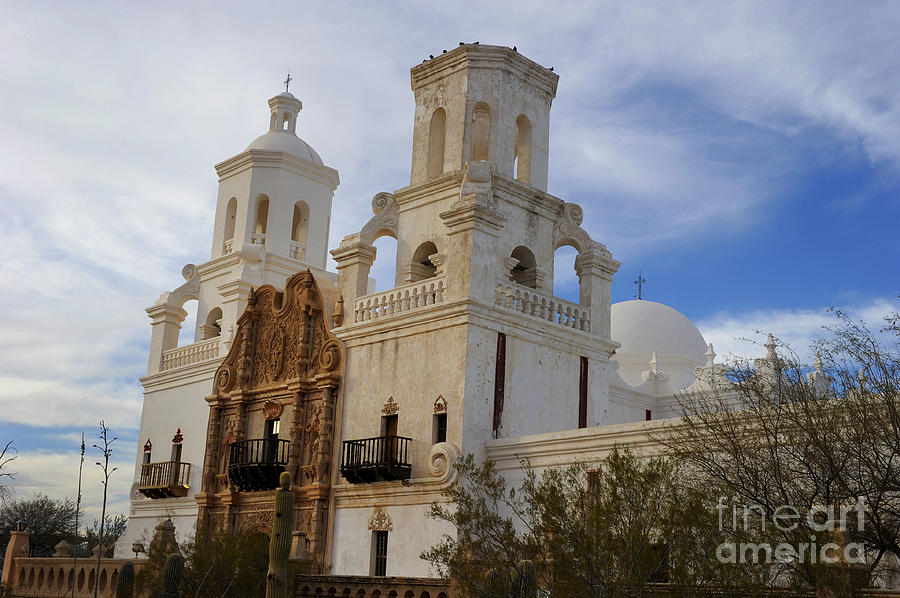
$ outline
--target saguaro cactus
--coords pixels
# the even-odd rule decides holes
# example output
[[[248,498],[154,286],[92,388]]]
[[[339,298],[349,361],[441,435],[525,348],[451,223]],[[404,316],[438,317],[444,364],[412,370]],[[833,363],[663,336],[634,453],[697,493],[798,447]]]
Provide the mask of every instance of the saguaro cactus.
[[[118,578],[115,597],[118,598],[133,598],[134,590],[135,573],[133,565],[131,561],[126,561],[123,565]]]
[[[159,594],[159,598],[180,598],[179,589],[183,569],[184,559],[180,553],[174,553],[169,555],[166,561],[163,574],[163,591]]]
[[[290,593],[290,577],[288,565],[288,558],[291,546],[293,526],[294,496],[290,488],[292,479],[290,473],[284,471],[280,476],[280,489],[276,494],[272,536],[270,540],[269,553],[269,565],[266,581],[266,598],[288,598]]]

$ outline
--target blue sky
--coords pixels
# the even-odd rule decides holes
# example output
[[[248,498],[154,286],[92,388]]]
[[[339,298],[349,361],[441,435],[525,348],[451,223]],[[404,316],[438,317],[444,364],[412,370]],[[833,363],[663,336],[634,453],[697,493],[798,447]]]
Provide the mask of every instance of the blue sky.
[[[41,487],[55,496],[74,495],[79,433],[94,435],[101,417],[118,433],[113,509],[124,513],[133,472],[149,329],[144,307],[179,284],[181,266],[208,259],[216,186],[213,164],[239,152],[268,126],[266,99],[278,91],[288,67],[294,76],[293,92],[305,102],[297,130],[342,177],[334,202],[331,245],[363,226],[373,194],[408,183],[413,106],[408,68],[462,40],[517,46],[520,52],[561,75],[551,115],[550,193],[585,207],[585,228],[623,263],[614,283],[614,300],[631,299],[638,270],[647,278],[646,297],[672,306],[689,316],[721,354],[756,350],[735,339],[770,329],[802,350],[827,319],[823,309],[835,304],[871,321],[898,305],[900,180],[900,4],[829,2],[553,3],[525,2],[429,6],[412,3],[258,3],[221,2],[129,4],[0,2],[0,227],[0,438],[16,441],[19,496]],[[573,296],[575,278],[559,255],[557,294]],[[89,457],[86,500],[92,510],[99,504],[96,468]],[[387,277],[386,240],[375,276]]]

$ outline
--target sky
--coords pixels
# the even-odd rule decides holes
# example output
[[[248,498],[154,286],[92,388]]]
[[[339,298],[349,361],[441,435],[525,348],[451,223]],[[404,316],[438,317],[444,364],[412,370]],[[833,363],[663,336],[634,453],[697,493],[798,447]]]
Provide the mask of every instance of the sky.
[[[132,3],[0,2],[0,356],[0,440],[15,442],[15,492],[25,499],[38,489],[54,497],[76,496],[80,433],[88,435],[84,499],[89,518],[100,514],[99,471],[94,443],[101,418],[115,434],[110,512],[125,513],[133,475],[150,329],[144,308],[181,283],[180,268],[209,258],[217,185],[214,164],[240,152],[269,126],[266,99],[279,92],[288,68],[294,79],[290,90],[304,102],[297,131],[340,175],[329,238],[332,247],[366,223],[373,194],[408,185],[414,106],[407,69],[464,41],[510,46],[561,76],[551,115],[550,193],[585,208],[584,228],[622,263],[613,285],[614,301],[632,300],[639,272],[646,280],[643,297],[675,307],[692,320],[720,355],[759,352],[741,339],[771,330],[803,354],[835,305],[874,324],[888,311],[898,309],[900,242],[900,2],[509,2],[473,3],[253,2]],[[566,298],[577,295],[571,252],[559,250],[554,292]],[[390,241],[381,239],[374,274],[382,289],[392,269]]]

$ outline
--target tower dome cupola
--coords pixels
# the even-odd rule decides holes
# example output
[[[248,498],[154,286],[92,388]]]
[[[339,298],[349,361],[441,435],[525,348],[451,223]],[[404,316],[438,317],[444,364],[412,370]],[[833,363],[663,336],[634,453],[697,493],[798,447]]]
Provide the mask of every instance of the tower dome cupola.
[[[302,108],[302,102],[288,91],[285,91],[269,99],[268,103],[271,112],[269,132],[276,131],[283,131],[296,135],[296,119],[299,112]]]

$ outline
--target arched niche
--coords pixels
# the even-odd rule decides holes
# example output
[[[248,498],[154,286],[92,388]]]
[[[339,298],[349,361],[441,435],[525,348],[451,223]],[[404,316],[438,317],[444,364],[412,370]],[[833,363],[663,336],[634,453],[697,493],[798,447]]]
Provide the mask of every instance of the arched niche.
[[[516,120],[515,162],[515,178],[519,181],[530,185],[531,159],[532,127],[529,119],[524,115],[520,115]]]
[[[265,195],[259,195],[256,200],[254,226],[252,238],[252,242],[258,244],[265,244],[269,212],[269,198]]]
[[[490,139],[491,117],[490,108],[486,103],[479,102],[474,105],[472,117],[471,132],[471,140],[470,161],[488,161],[490,156]]]
[[[528,247],[522,246],[518,246],[512,251],[511,256],[515,261],[510,271],[510,278],[515,282],[524,286],[534,288],[538,288],[538,273],[536,261],[533,253]]]
[[[405,277],[405,282],[415,282],[437,276],[437,265],[432,260],[432,256],[436,256],[438,252],[436,245],[432,242],[428,241],[420,244],[414,253],[411,261],[406,268]]]
[[[233,252],[233,242],[235,230],[237,210],[237,199],[233,197],[229,199],[226,209],[224,226],[223,247],[223,254],[227,254]]]
[[[221,323],[223,315],[222,309],[219,307],[215,307],[209,311],[204,322],[200,328],[200,338],[204,340],[221,336]]]
[[[446,129],[446,111],[442,108],[437,108],[432,115],[429,131],[428,158],[427,165],[427,175],[430,180],[441,175],[444,169],[444,156]]]
[[[304,259],[309,225],[309,206],[303,201],[298,201],[294,204],[291,231],[291,236],[290,257],[300,260]]]

